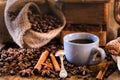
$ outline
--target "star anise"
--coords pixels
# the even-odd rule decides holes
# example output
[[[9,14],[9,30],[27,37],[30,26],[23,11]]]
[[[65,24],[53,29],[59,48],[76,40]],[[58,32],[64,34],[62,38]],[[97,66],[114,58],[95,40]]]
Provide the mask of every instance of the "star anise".
[[[81,75],[85,76],[86,75],[88,74],[86,73],[92,72],[85,66],[81,66],[77,68],[80,70]]]
[[[43,69],[45,70],[41,70],[41,75],[44,76],[46,75],[49,76],[51,72],[51,70],[49,70]]]
[[[43,69],[52,70],[53,70],[53,66],[51,62],[50,63],[50,59],[47,59],[45,63],[41,64],[44,66]]]
[[[32,74],[32,70],[30,69],[25,69],[23,70],[22,70],[19,72],[20,76],[25,77],[30,77]]]

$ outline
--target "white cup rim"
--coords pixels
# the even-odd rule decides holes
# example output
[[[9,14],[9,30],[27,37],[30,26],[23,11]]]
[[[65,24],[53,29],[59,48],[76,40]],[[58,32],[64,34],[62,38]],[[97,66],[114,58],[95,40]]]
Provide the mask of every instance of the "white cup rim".
[[[83,32],[78,32],[74,33],[71,33],[64,36],[64,39],[63,37],[64,42],[66,42],[70,44],[80,45],[84,46],[83,45],[85,46],[94,44],[99,43],[99,39],[97,35],[91,33]],[[80,35],[78,34],[83,35],[89,35],[97,39],[94,41],[95,42],[84,44],[82,44],[78,43],[80,44],[76,43],[70,42],[70,40],[65,40],[69,37],[75,35]]]

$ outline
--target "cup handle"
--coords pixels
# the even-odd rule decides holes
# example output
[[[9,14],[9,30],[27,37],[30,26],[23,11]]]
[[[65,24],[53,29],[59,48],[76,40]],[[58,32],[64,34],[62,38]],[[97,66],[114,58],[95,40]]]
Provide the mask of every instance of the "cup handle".
[[[99,47],[96,47],[92,49],[89,59],[89,64],[92,65],[98,64],[104,60],[106,55],[104,50],[103,49]],[[96,58],[95,54],[98,52],[100,55],[100,59],[98,60],[94,60],[94,55]]]

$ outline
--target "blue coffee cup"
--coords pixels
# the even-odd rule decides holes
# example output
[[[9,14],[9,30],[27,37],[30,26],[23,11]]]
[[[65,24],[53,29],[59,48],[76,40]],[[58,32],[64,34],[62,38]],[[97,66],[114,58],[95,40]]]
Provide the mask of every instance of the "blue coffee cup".
[[[104,49],[100,48],[99,45],[99,37],[93,34],[89,33],[85,33],[79,32],[81,33],[75,33],[67,34],[64,38],[64,46],[65,56],[67,60],[71,63],[75,64],[76,65],[94,65],[99,63],[103,61],[104,60],[106,55]],[[99,60],[95,60],[96,56],[95,56],[96,54],[100,54],[100,58]]]

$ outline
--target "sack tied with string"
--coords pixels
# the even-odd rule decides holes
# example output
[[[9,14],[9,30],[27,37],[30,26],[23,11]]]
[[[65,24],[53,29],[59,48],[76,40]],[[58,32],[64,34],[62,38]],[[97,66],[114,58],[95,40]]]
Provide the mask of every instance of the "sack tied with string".
[[[37,48],[41,47],[45,45],[49,42],[60,33],[60,32],[64,27],[66,23],[65,17],[64,16],[62,12],[56,6],[52,1],[38,0],[7,0],[7,3],[5,9],[5,21],[7,28],[15,43],[19,45],[22,48]]]

